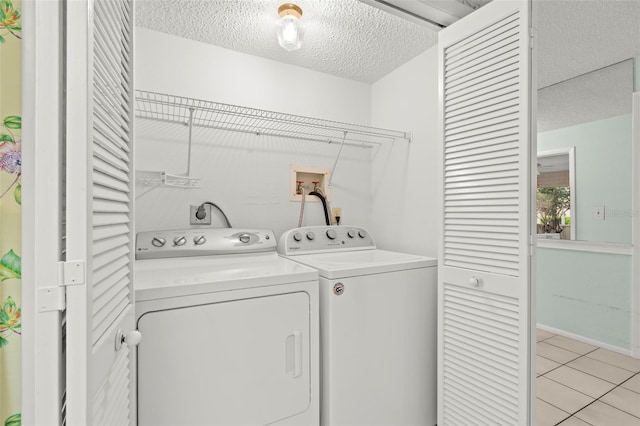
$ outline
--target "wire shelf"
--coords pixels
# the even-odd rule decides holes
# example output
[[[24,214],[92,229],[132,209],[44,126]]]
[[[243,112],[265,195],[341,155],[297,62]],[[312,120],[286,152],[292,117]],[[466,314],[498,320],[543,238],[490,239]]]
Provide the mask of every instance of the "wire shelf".
[[[146,91],[136,90],[136,117],[172,123],[190,124],[194,126],[262,135],[276,136],[290,138],[363,147],[371,147],[395,140],[404,140],[411,141],[411,133],[366,126],[251,108]]]
[[[137,170],[136,173],[136,182],[145,185],[157,186],[155,185],[185,188],[199,188],[201,185],[201,179],[188,176],[183,176],[171,174],[164,171],[159,171]]]

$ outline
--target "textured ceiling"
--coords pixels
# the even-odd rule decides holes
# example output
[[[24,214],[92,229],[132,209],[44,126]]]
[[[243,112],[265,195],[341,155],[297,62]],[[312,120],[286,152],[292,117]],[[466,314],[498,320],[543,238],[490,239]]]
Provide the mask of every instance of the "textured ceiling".
[[[542,132],[576,125],[625,114],[631,113],[632,109],[633,75],[633,64],[630,59],[621,63],[592,72],[549,86],[538,91],[538,102],[537,119],[538,131]]]
[[[545,0],[534,2],[538,15],[538,86],[543,87],[640,55],[640,1],[636,0]]]
[[[347,78],[370,83],[374,82],[437,43],[437,34],[426,28],[355,0],[297,0],[303,9],[302,20],[306,28],[304,43],[301,49],[289,53],[278,45],[274,22],[278,19],[277,8],[285,0],[136,0],[137,25],[150,29]],[[538,86],[543,87],[640,55],[640,0],[535,0],[534,4],[538,19]],[[486,4],[489,0],[456,0],[474,7]]]
[[[305,27],[303,47],[290,53],[278,45],[274,22],[279,18],[276,8],[285,1],[276,0],[141,0],[136,2],[136,24],[142,27],[198,41],[249,54],[263,57],[358,81],[372,83],[437,43],[437,33],[426,28],[362,3],[357,0],[297,0],[296,2],[303,10],[302,22]]]

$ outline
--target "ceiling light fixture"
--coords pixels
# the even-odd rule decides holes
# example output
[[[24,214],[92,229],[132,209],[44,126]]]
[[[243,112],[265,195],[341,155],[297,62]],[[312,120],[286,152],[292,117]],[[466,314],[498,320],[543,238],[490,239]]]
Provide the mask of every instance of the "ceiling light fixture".
[[[276,23],[277,25],[277,32],[279,43],[283,48],[289,51],[292,51],[300,48],[302,43],[302,29],[300,23],[300,18],[302,15],[302,9],[294,3],[285,3],[278,8],[278,12],[281,17]]]

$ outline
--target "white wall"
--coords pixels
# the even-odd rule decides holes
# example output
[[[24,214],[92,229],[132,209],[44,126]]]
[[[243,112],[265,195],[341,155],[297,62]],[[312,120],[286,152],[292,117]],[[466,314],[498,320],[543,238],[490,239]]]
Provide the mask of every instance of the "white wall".
[[[372,122],[374,126],[413,132],[413,142],[400,141],[383,146],[375,156],[373,164],[373,213],[371,231],[376,238],[377,245],[382,248],[435,257],[437,253],[438,222],[437,179],[438,166],[437,153],[437,134],[438,88],[437,48],[433,47],[372,85]]]
[[[344,79],[281,63],[137,27],[136,40],[136,89],[145,90],[334,120],[369,125],[371,121],[371,85]],[[297,225],[299,203],[289,201],[289,165],[293,164],[331,168],[339,146],[320,143],[195,128],[194,137],[192,176],[203,178],[203,188],[196,189],[159,188],[147,193],[144,185],[137,185],[136,223],[137,231],[188,228],[188,205],[211,201],[221,206],[235,227],[264,227],[273,229],[278,234]],[[331,204],[342,209],[343,223],[371,227],[371,149],[345,147],[333,180]],[[137,119],[136,169],[159,170],[180,173],[186,171],[187,127]],[[319,202],[307,203],[304,225],[320,225],[324,223]],[[212,226],[223,226],[217,217]]]
[[[341,78],[278,62],[158,32],[136,27],[136,89],[162,92],[200,99],[233,104],[340,121],[347,121],[366,125],[370,123],[370,85]]]

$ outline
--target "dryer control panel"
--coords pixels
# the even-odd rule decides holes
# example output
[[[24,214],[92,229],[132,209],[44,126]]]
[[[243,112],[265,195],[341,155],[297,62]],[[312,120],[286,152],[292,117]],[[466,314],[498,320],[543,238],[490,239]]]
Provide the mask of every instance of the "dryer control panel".
[[[269,251],[275,251],[277,244],[273,231],[265,229],[253,229],[217,228],[215,229],[193,229],[139,232],[136,237],[136,259],[150,259],[195,256],[250,253]]]
[[[294,228],[282,234],[278,246],[278,253],[289,256],[293,255],[342,251],[365,250],[376,248],[373,238],[364,228],[352,226],[310,226],[308,227]]]

